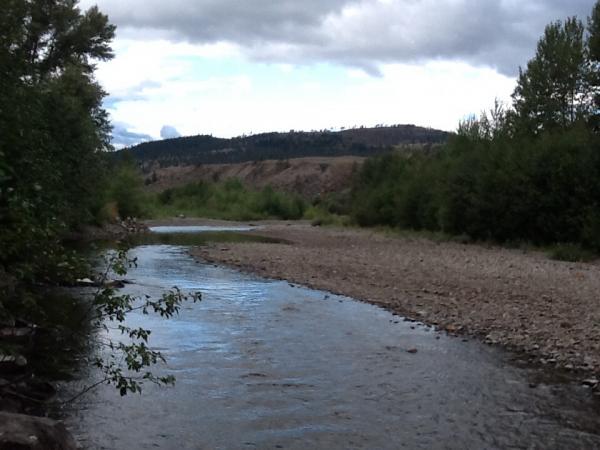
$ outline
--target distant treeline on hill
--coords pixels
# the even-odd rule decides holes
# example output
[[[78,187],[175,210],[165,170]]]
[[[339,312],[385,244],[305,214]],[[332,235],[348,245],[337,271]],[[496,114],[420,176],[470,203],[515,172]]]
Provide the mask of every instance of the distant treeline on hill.
[[[326,131],[267,133],[225,139],[202,135],[148,142],[124,150],[118,154],[130,154],[140,162],[156,162],[162,166],[234,163],[262,160],[322,156],[372,156],[387,152],[397,146],[404,145],[419,144],[429,146],[446,142],[451,133],[412,125],[396,125],[383,127],[349,129],[336,132]]]

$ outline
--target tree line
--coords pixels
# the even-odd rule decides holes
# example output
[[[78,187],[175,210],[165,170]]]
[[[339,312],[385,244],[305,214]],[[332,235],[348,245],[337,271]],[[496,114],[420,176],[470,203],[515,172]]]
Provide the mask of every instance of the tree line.
[[[548,24],[538,43],[535,55],[519,73],[511,104],[507,106],[498,103],[489,111],[461,122],[458,131],[440,151],[427,155],[416,153],[387,155],[367,161],[354,182],[349,210],[355,221],[362,225],[387,225],[422,230],[435,230],[477,239],[500,241],[526,241],[538,244],[571,243],[600,251],[600,2],[596,2],[586,24],[574,17]]]

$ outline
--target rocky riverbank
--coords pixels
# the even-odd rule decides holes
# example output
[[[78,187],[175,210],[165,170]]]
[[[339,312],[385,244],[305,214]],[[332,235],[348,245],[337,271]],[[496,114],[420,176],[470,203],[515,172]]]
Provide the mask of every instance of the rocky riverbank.
[[[548,259],[544,253],[447,242],[434,242],[423,238],[395,236],[368,230],[311,227],[308,223],[269,222],[254,233],[286,241],[278,244],[251,243],[217,244],[196,249],[193,254],[201,259],[238,268],[255,273],[345,295],[380,306],[408,319],[432,324],[450,333],[476,335],[487,343],[500,345],[523,353],[532,361],[580,374],[588,385],[597,387],[596,377],[600,371],[600,265],[561,262]]]
[[[73,450],[77,448],[75,442],[62,423],[41,416],[45,415],[48,403],[56,395],[56,390],[53,384],[38,376],[30,368],[30,355],[37,339],[36,333],[37,329],[34,325],[16,322],[13,326],[6,326],[0,327],[0,342],[2,350],[0,354],[0,450],[11,450],[15,449],[32,450]]]

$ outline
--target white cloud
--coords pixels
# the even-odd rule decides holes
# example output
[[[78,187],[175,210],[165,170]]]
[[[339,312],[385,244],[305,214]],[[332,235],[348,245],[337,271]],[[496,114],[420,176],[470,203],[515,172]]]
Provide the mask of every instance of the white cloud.
[[[165,125],[160,129],[160,134],[161,138],[166,139],[170,139],[180,137],[181,135],[175,127],[169,125]]]
[[[129,43],[115,61],[107,63],[99,72],[99,78],[110,92],[117,92],[116,99],[110,106],[113,120],[129,123],[136,132],[159,137],[163,124],[168,123],[184,135],[207,133],[225,137],[251,132],[319,129],[342,126],[408,123],[450,130],[454,129],[461,118],[491,106],[496,97],[507,100],[514,86],[514,80],[490,69],[476,68],[465,63],[438,61],[420,65],[410,64],[389,64],[381,67],[381,77],[367,77],[362,71],[333,69],[324,78],[310,68],[299,69],[300,75],[291,67],[276,65],[260,65],[260,70],[254,70],[256,65],[240,59],[233,60],[240,72],[223,75],[206,75],[180,45],[159,42],[155,51],[152,43]],[[219,64],[220,59],[216,62],[204,61],[208,70]],[[275,79],[274,84],[264,80],[264,76]],[[198,54],[199,50],[191,48],[191,54]],[[119,73],[129,74],[121,80]]]
[[[234,45],[222,43],[218,44],[196,45],[184,43],[174,43],[166,40],[146,39],[142,40],[130,39],[117,39],[113,46],[116,56],[112,61],[100,64],[97,71],[97,76],[111,95],[117,96],[131,94],[133,90],[137,92],[141,89],[151,89],[182,77],[189,73],[192,58],[225,58],[238,57],[239,53]]]

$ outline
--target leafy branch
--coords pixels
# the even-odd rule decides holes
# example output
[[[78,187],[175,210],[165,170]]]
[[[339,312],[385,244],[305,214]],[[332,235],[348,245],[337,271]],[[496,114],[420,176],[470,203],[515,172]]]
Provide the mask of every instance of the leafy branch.
[[[148,295],[140,297],[119,293],[109,279],[110,274],[124,276],[130,268],[137,266],[137,259],[129,257],[127,249],[120,249],[105,254],[105,267],[98,281],[99,288],[93,296],[88,317],[95,329],[104,331],[103,336],[97,336],[97,343],[106,349],[95,359],[93,365],[104,374],[101,380],[86,388],[69,401],[73,400],[97,386],[105,383],[114,385],[122,396],[132,393],[141,393],[144,382],[148,382],[163,386],[175,384],[174,376],[157,376],[149,369],[156,364],[167,362],[161,352],[152,349],[148,344],[152,332],[148,329],[131,327],[126,324],[127,314],[140,311],[143,315],[156,314],[164,318],[170,318],[179,313],[181,305],[187,301],[199,302],[202,296],[199,292],[185,293],[175,286],[156,300]],[[117,330],[122,340],[115,340],[109,337],[109,332]]]

